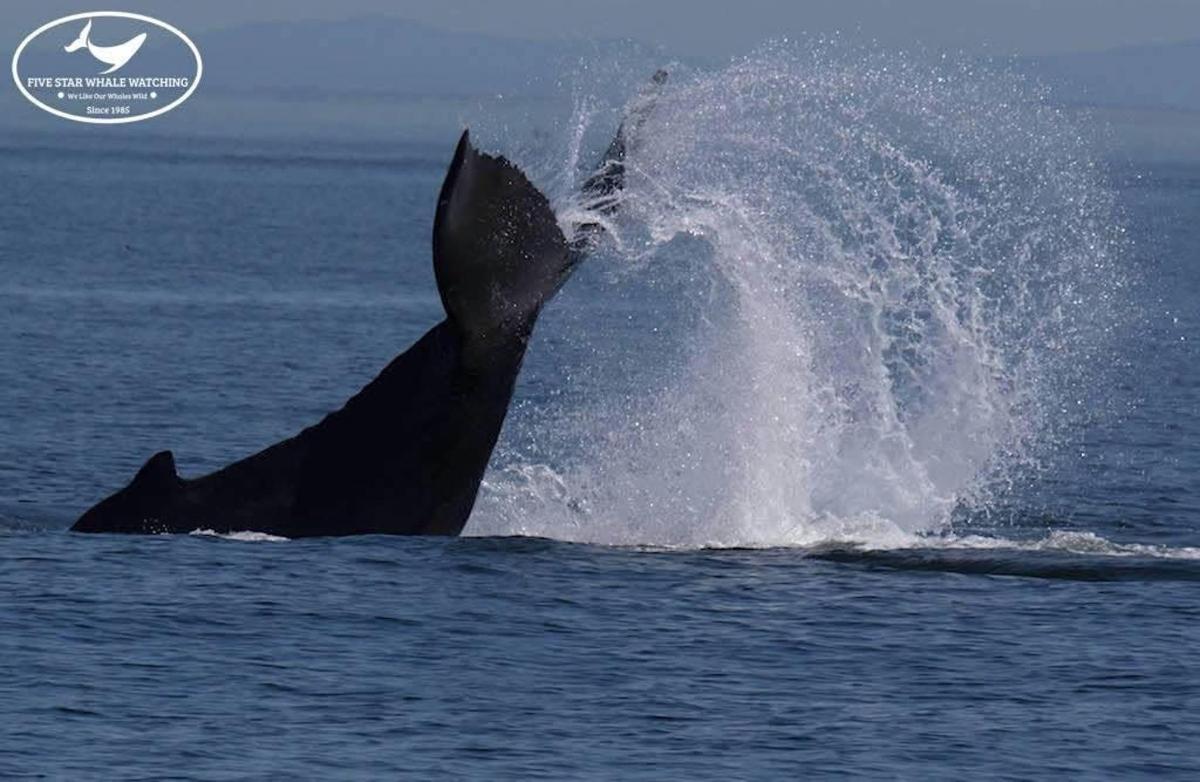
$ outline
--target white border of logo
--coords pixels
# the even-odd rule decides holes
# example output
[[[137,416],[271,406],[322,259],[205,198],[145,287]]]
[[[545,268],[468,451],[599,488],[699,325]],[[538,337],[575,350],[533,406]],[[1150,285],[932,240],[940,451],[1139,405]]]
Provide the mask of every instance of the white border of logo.
[[[95,124],[116,124],[136,122],[162,115],[186,101],[196,89],[202,79],[203,65],[199,50],[189,37],[172,25],[152,17],[136,13],[117,11],[94,11],[65,16],[46,23],[24,38],[13,55],[12,72],[13,79],[21,93],[34,105],[54,115],[73,121]],[[178,98],[169,104],[146,114],[106,118],[74,115],[60,110],[41,102],[30,93],[21,82],[18,65],[21,53],[30,42],[44,32],[63,23],[96,17],[120,17],[151,23],[168,31],[180,39],[189,47],[196,61],[196,74],[188,89]]]

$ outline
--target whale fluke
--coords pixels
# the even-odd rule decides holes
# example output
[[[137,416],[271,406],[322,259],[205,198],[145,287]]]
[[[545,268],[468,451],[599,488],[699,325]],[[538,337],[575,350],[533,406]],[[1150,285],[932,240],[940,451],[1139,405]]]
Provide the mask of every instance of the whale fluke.
[[[75,40],[63,48],[67,52],[73,52],[88,45],[90,33],[92,26],[92,20],[89,19]]]
[[[447,315],[472,339],[486,343],[516,334],[527,334],[542,304],[551,297],[571,271],[566,241],[546,197],[507,159],[479,153],[471,144],[468,130],[463,132],[439,196],[433,233],[434,271]]]
[[[583,206],[588,212],[602,216],[609,216],[618,209],[626,178],[626,160],[630,137],[635,137],[655,104],[660,93],[669,76],[668,70],[660,69],[653,74],[650,82],[629,105],[627,112],[614,137],[595,170],[585,181],[580,190]],[[570,246],[572,253],[582,256],[593,250],[605,230],[602,223],[594,220],[575,226]]]

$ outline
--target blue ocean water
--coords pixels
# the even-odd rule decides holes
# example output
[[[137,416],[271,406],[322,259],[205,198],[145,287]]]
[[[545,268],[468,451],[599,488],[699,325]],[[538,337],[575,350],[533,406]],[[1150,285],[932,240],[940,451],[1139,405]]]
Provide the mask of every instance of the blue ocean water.
[[[201,474],[293,433],[337,406],[442,315],[428,260],[433,204],[453,143],[379,143],[14,133],[0,139],[0,442],[0,778],[13,779],[767,778],[825,776],[919,779],[1195,777],[1200,771],[1200,688],[1195,661],[1200,573],[1200,265],[1200,165],[1077,158],[1073,150],[1005,151],[1017,127],[933,141],[902,122],[838,145],[804,147],[769,119],[795,82],[758,62],[768,116],[720,96],[749,78],[743,70],[681,88],[693,124],[731,129],[704,157],[722,164],[692,181],[647,167],[629,202],[635,222],[565,289],[541,322],[509,422],[466,538],[268,540],[259,535],[126,537],[66,533],[78,513],[126,481],[152,452],[172,447],[184,476]],[[646,155],[686,172],[696,143],[651,127]],[[521,146],[514,152],[567,211],[564,167]],[[783,215],[725,167],[722,155],[751,163],[751,176],[806,207]],[[932,94],[881,84],[951,124],[979,109],[963,91],[961,113]],[[817,128],[872,121],[853,103],[812,115]],[[1034,113],[1032,133],[1070,136],[1068,124]],[[818,401],[842,412],[817,426],[807,413]],[[795,249],[807,277],[773,260]],[[938,261],[965,257],[980,274]],[[842,89],[847,74],[832,68],[824,76]],[[962,166],[972,151],[989,171]]]

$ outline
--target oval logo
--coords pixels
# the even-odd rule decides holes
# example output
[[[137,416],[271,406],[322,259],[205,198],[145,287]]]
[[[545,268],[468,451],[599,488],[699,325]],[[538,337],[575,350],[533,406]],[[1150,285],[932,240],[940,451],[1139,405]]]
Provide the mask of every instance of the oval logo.
[[[141,121],[164,114],[183,103],[196,90],[204,70],[199,49],[182,31],[160,20],[136,13],[109,11],[72,14],[47,23],[28,35],[15,50],[12,62],[12,76],[20,92],[36,106],[56,116],[73,121],[98,124],[115,124]]]

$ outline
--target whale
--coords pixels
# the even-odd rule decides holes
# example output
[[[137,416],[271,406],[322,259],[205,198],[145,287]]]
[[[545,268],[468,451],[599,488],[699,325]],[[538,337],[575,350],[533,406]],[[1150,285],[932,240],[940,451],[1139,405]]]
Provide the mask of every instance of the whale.
[[[581,186],[583,212],[597,217],[569,227],[568,241],[545,195],[510,160],[478,151],[465,130],[455,149],[437,200],[432,237],[433,268],[446,317],[395,359],[339,409],[294,436],[210,474],[192,479],[180,478],[171,450],[151,455],[129,484],[83,513],[70,529],[85,533],[185,533],[201,530],[223,533],[250,531],[288,538],[376,534],[453,536],[460,534],[468,520],[512,397],[514,385],[539,313],[605,233],[602,218],[616,210],[625,179],[625,156],[629,135],[653,104],[643,99],[626,117],[597,167]],[[652,84],[661,84],[666,75],[659,72]]]
[[[73,52],[85,47],[99,61],[110,66],[107,70],[102,71],[101,75],[112,73],[124,66],[135,55],[147,38],[147,33],[141,33],[121,44],[110,46],[100,46],[91,42],[90,37],[93,21],[89,19],[75,41],[63,47],[66,52]]]

